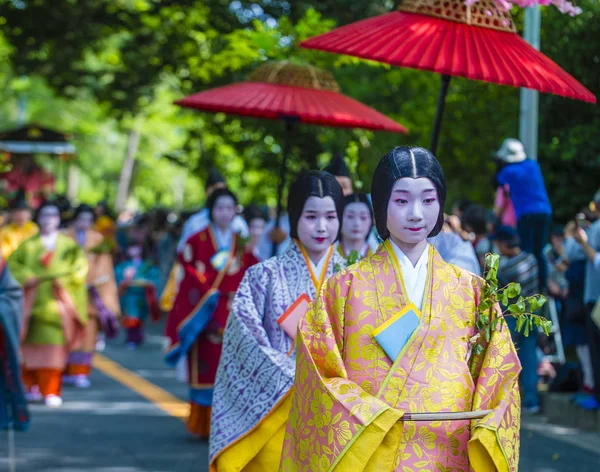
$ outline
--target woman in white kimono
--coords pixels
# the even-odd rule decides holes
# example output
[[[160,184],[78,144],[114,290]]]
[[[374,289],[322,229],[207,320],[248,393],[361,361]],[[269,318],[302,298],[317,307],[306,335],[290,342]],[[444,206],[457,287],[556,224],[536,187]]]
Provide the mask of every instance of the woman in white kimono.
[[[249,268],[236,294],[224,334],[223,349],[215,384],[209,452],[211,471],[264,471],[277,470],[281,454],[285,424],[288,415],[295,372],[295,339],[297,324],[306,311],[310,300],[314,299],[325,279],[333,275],[336,267],[343,267],[345,262],[334,249],[334,244],[339,235],[343,204],[342,188],[331,174],[321,171],[311,171],[301,176],[290,188],[288,210],[293,242],[285,252]]]

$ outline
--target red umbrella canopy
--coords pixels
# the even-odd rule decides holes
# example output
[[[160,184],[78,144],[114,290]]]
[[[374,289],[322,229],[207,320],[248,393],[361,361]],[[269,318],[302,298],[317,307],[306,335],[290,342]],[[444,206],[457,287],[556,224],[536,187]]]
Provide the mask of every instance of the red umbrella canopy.
[[[174,103],[181,106],[214,112],[221,112],[260,118],[275,119],[288,119],[315,125],[348,128],[357,128],[407,133],[407,129],[401,125],[370,107],[339,93],[339,86],[329,72],[310,66],[301,66],[285,61],[264,63],[251,74],[247,81],[213,89],[186,97]]]
[[[457,76],[499,84],[528,88],[596,104],[596,97],[576,80],[546,56],[534,48],[519,36],[509,13],[499,10],[492,0],[482,0],[471,6],[465,6],[464,0],[404,0],[397,11],[347,25],[300,43],[302,47],[358,57],[399,66],[431,71],[450,76]]]

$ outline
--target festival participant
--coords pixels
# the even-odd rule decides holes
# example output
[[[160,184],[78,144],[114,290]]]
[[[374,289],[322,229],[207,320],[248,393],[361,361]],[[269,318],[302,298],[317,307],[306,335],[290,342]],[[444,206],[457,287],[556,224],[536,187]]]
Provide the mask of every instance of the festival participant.
[[[342,188],[344,197],[351,195],[353,192],[353,185],[350,171],[345,161],[344,157],[340,154],[339,154],[332,158],[328,165],[323,170],[333,175],[336,179]]]
[[[85,283],[88,267],[85,253],[76,242],[58,231],[60,223],[59,208],[52,203],[47,202],[38,207],[37,222],[40,228],[40,234],[24,241],[8,260],[9,267],[13,275],[24,288],[24,313],[22,353],[23,380],[31,400],[44,400],[47,406],[58,407],[62,405],[61,390],[61,376],[66,366],[69,353],[80,346],[84,339],[87,320],[87,296]]]
[[[119,301],[111,253],[113,246],[103,235],[92,229],[95,218],[94,209],[82,203],[75,211],[72,226],[64,233],[82,247],[86,254],[89,268],[87,276],[88,302],[88,317],[85,340],[81,348],[71,353],[69,357],[67,369],[62,383],[71,383],[80,388],[87,388],[91,385],[89,379],[92,357],[96,347],[97,335],[99,326],[110,337],[116,335],[117,323],[117,316],[120,312]]]
[[[274,218],[267,226],[265,232],[259,246],[259,251],[260,259],[263,260],[273,255],[273,243],[277,243],[276,253],[281,254],[285,252],[291,243],[289,219],[288,215],[284,213],[280,217],[278,226]],[[323,170],[333,175],[342,188],[344,197],[353,192],[353,186],[349,169],[342,155],[336,155]]]
[[[116,248],[116,224],[115,219],[111,216],[107,201],[100,201],[97,205],[94,211],[95,213],[95,219],[94,230],[100,233],[109,241],[113,243],[115,250]]]
[[[208,208],[204,208],[193,215],[187,220],[183,226],[181,237],[178,246],[178,252],[181,252],[188,239],[192,236],[207,228],[211,222]],[[206,197],[208,200],[215,190],[228,188],[223,175],[215,169],[211,167],[205,186],[205,191]],[[232,223],[232,230],[243,237],[248,237],[248,225],[242,216],[235,214]]]
[[[441,230],[446,189],[442,169],[433,154],[422,148],[397,147],[384,156],[375,170],[372,187],[376,226],[384,241],[377,252],[329,279],[299,326],[297,344],[297,366],[292,405],[288,421],[280,470],[390,471],[421,470],[472,470],[476,472],[516,471],[518,467],[520,402],[517,382],[520,366],[508,329],[493,330],[488,342],[474,329],[483,281],[470,273],[444,262],[426,239]],[[416,422],[409,415],[426,412],[443,413],[443,420]],[[475,412],[483,418],[475,420],[447,419],[458,414],[464,418],[464,412]]]
[[[339,253],[344,259],[348,259],[351,251],[356,251],[360,259],[373,253],[370,247],[368,240],[373,224],[373,216],[371,204],[368,198],[365,194],[350,194],[344,198],[344,208],[340,240],[337,245],[337,249]]]
[[[260,242],[264,234],[268,218],[266,211],[261,210],[256,204],[249,204],[244,210],[244,217],[248,225],[249,231],[249,235],[248,250],[252,252],[258,260],[261,260],[259,249]]]
[[[36,224],[31,221],[31,211],[26,203],[24,191],[19,191],[10,208],[10,222],[0,229],[0,255],[6,260],[22,242],[38,233],[38,228]]]
[[[189,432],[205,440],[209,436],[210,417],[213,394],[213,387],[222,346],[223,333],[233,297],[248,267],[258,262],[254,256],[244,248],[237,233],[232,228],[237,201],[232,192],[225,188],[219,188],[212,193],[207,203],[211,223],[207,228],[189,238],[179,256],[179,262],[183,269],[183,278],[167,321],[166,334],[172,342],[166,358],[168,364],[175,365],[183,358],[187,357],[191,407],[187,425]]]
[[[126,249],[127,260],[120,263],[115,267],[115,277],[119,292],[122,317],[122,325],[126,331],[126,344],[129,349],[135,349],[144,342],[144,325],[148,318],[156,322],[160,317],[157,294],[157,286],[160,274],[158,269],[153,263],[151,259],[147,257],[141,244],[134,238]]]
[[[288,203],[293,242],[285,252],[249,269],[237,292],[224,336],[223,351],[217,375],[211,426],[210,455],[212,472],[267,471],[277,470],[280,460],[286,421],[291,402],[290,390],[293,384],[295,368],[294,339],[299,315],[304,314],[310,300],[315,298],[324,280],[335,272],[335,267],[345,264],[333,245],[339,234],[343,202],[342,189],[331,174],[325,172],[313,171],[302,175],[290,188]],[[292,321],[291,330],[279,322],[288,318]]]

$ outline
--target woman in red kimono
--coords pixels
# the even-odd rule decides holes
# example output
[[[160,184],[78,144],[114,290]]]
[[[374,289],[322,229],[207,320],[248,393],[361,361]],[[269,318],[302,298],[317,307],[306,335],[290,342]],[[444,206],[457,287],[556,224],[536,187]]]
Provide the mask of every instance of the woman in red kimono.
[[[190,236],[179,256],[179,262],[183,268],[183,275],[175,301],[167,321],[166,334],[172,342],[165,361],[174,366],[183,356],[187,356],[191,407],[187,425],[189,432],[206,439],[209,433],[213,388],[221,351],[223,334],[230,308],[231,302],[247,268],[259,261],[250,252],[245,250],[237,234],[231,228],[237,202],[236,197],[226,188],[212,192],[207,202],[211,223],[206,229]]]

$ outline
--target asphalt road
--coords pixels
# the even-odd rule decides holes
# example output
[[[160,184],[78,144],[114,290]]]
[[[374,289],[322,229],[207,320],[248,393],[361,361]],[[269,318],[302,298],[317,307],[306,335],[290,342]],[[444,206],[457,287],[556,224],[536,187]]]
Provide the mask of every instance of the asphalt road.
[[[63,392],[65,403],[61,409],[49,409],[40,405],[32,405],[32,422],[28,432],[15,434],[15,472],[207,472],[207,444],[189,437],[180,417],[185,416],[186,387],[175,379],[175,372],[162,362],[160,327],[151,327],[146,345],[135,351],[128,351],[120,340],[109,343],[103,355],[114,362],[103,368],[108,374],[96,369],[92,377],[92,387],[86,391],[66,387]],[[525,420],[522,429],[520,470],[526,472],[600,472],[600,434],[546,424],[543,417]],[[0,471],[11,472],[7,432],[0,432]]]

